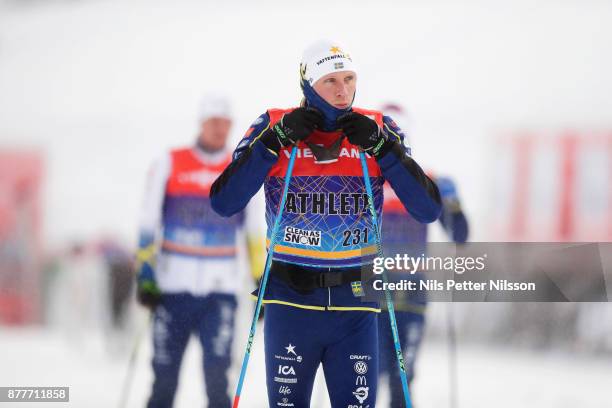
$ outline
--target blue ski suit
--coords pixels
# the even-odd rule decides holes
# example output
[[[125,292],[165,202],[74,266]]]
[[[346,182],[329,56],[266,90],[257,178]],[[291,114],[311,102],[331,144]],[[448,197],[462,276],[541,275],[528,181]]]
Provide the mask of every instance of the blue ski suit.
[[[264,327],[268,397],[270,407],[308,408],[317,367],[322,363],[332,407],[375,407],[378,368],[377,314],[380,310],[377,302],[362,302],[363,293],[359,277],[353,281],[303,290],[271,272],[264,297],[265,311]],[[376,246],[357,146],[351,145],[345,138],[341,143],[338,161],[331,163],[316,163],[312,151],[304,142],[300,142],[273,256],[272,270],[281,269],[297,278],[317,275],[323,273],[344,274],[372,263],[376,253]],[[264,185],[269,240],[281,198],[291,147],[282,148],[278,154],[268,148],[259,138],[291,109],[271,109],[259,117],[249,129],[235,151],[232,162],[210,188],[212,208],[223,216],[231,216],[245,207],[251,197]],[[387,134],[394,146],[378,159],[368,156],[367,163],[374,196],[374,204],[379,216],[382,210],[384,180],[388,180],[407,210],[420,222],[432,222],[439,217],[441,205],[438,189],[409,155],[403,143],[403,135],[390,119],[377,111],[352,108],[356,112],[370,116]],[[340,130],[315,130],[308,138],[308,142],[328,147],[341,136]]]

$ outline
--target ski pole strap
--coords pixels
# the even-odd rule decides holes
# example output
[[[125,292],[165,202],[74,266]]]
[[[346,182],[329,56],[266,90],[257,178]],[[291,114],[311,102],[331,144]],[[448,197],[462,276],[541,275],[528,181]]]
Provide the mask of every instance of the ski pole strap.
[[[279,279],[295,290],[302,293],[311,291],[318,288],[325,288],[338,286],[352,282],[362,280],[362,271],[361,267],[351,268],[325,268],[321,271],[322,268],[316,268],[297,265],[274,261],[270,270],[271,275]]]

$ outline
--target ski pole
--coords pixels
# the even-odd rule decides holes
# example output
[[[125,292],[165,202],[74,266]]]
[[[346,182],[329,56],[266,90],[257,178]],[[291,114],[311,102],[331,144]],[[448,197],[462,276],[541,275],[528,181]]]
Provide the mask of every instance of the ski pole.
[[[142,325],[142,326],[137,333],[129,360],[126,375],[124,379],[119,402],[119,408],[125,408],[128,402],[131,385],[134,375],[134,369],[136,364],[137,358],[144,335],[148,330],[153,319],[153,313],[149,313],[146,323]]]
[[[453,299],[451,298],[447,305],[447,328],[448,340],[449,362],[449,404],[450,408],[458,408],[458,388],[457,365],[457,343],[456,336]],[[450,212],[443,208],[443,213],[445,228],[450,239],[454,241],[454,235],[452,219],[452,215]]]
[[[266,287],[273,254],[276,242],[276,238],[282,217],[289,185],[297,152],[297,147],[295,144],[292,149],[285,178],[283,192],[280,203],[271,234],[269,249],[267,255],[263,274],[261,280],[254,314],[251,325],[239,378],[233,404],[233,408],[238,407],[247,367],[251,352],[251,349],[255,334],[256,326],[259,316],[264,294]]]
[[[384,284],[384,290],[386,303],[389,315],[395,351],[399,367],[400,375],[406,408],[412,408],[411,398],[409,392],[403,356],[399,338],[393,303],[390,292],[387,288],[388,278],[385,270],[383,270],[382,276]],[[374,204],[373,195],[365,154],[363,151],[360,151],[360,159],[363,172],[363,176],[369,203],[369,207],[372,217],[372,222],[375,235],[375,239],[377,250],[377,256],[382,258],[383,255],[376,211]]]
[[[453,304],[452,301],[447,303],[447,326],[448,336],[449,358],[449,373],[450,391],[449,396],[450,408],[458,408],[458,388],[457,384],[458,380],[457,371],[457,346],[454,315],[453,310]]]

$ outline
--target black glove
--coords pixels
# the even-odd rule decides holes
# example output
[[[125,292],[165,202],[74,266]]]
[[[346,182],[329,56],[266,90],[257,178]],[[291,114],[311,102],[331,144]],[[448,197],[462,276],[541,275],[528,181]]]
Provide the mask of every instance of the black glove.
[[[137,299],[140,304],[145,307],[153,311],[161,302],[161,293],[154,281],[146,280],[139,282],[137,293]]]
[[[378,125],[375,121],[364,115],[354,112],[350,112],[340,116],[337,120],[337,124],[343,131],[350,143],[358,146],[364,151],[372,155],[376,158],[380,157],[390,149],[392,144],[386,134]]]
[[[296,144],[300,141],[306,139],[315,129],[323,127],[324,120],[322,114],[317,110],[313,108],[300,107],[288,113],[284,114],[280,121],[262,135],[261,140],[268,148],[278,153],[282,147],[288,146],[292,144]]]

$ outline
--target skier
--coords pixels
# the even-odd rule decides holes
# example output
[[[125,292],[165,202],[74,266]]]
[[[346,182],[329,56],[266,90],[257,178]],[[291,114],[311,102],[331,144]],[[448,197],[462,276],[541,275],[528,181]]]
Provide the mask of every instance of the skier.
[[[152,408],[172,406],[177,385],[182,357],[192,331],[196,332],[203,348],[203,367],[209,407],[220,408],[231,406],[228,390],[227,370],[230,366],[235,311],[237,306],[236,295],[240,283],[236,256],[239,233],[244,217],[241,212],[228,219],[221,218],[210,209],[209,186],[231,160],[231,154],[225,147],[232,123],[229,102],[223,96],[210,94],[204,97],[201,107],[200,119],[201,125],[195,146],[173,150],[155,162],[149,176],[140,226],[140,248],[138,252],[138,301],[154,312],[153,333],[154,353],[152,363],[155,378],[147,407]]]
[[[389,185],[385,182],[382,224],[383,249],[385,257],[395,257],[395,254],[417,256],[426,253],[428,236],[428,225],[419,222],[406,212],[397,196]],[[425,291],[418,290],[413,292],[401,291],[394,292],[394,306],[399,338],[402,346],[406,373],[409,386],[414,377],[414,366],[424,331],[427,296]],[[442,211],[439,220],[451,239],[456,243],[465,243],[468,236],[468,224],[460,203],[454,182],[448,177],[435,177],[435,181],[439,189],[442,200]],[[381,313],[378,320],[379,332],[379,346],[380,374],[389,374],[390,407],[397,408],[405,407],[402,388],[390,328],[388,313]],[[382,104],[381,111],[392,116],[404,126],[408,122],[402,106],[394,103]],[[394,272],[389,274],[389,281],[411,280],[417,282],[425,277],[421,271],[415,274]]]
[[[263,183],[265,192],[269,238],[280,201],[290,153],[295,144],[299,148],[293,171],[265,295],[264,341],[269,405],[273,407],[308,407],[318,366],[322,363],[332,407],[371,407],[375,405],[378,361],[376,313],[380,311],[376,302],[362,302],[361,266],[371,264],[376,254],[375,236],[359,157],[359,148],[368,153],[367,163],[371,179],[376,210],[381,212],[383,180],[388,180],[409,212],[420,222],[432,222],[438,218],[441,204],[438,189],[405,150],[402,131],[380,112],[353,107],[357,78],[357,72],[351,56],[338,43],[322,40],[305,49],[300,68],[303,99],[300,108],[270,109],[256,119],[235,151],[233,161],[211,187],[212,208],[223,216],[231,216],[242,209]]]

